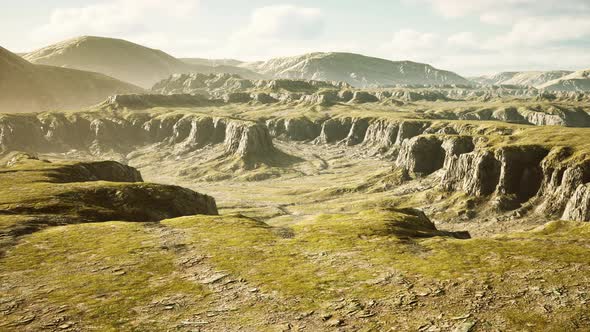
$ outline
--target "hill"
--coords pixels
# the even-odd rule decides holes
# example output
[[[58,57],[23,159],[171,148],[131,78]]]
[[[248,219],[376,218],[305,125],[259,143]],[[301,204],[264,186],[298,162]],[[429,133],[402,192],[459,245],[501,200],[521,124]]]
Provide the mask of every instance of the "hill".
[[[239,65],[244,63],[245,62],[239,60],[233,59],[217,59],[197,58],[180,58],[180,60],[187,63],[196,65],[219,66],[239,66]]]
[[[41,65],[35,65],[28,62],[19,56],[5,49],[0,46],[0,112],[24,112],[46,110],[58,108],[75,108],[93,105],[103,100],[109,95],[123,93],[133,93],[142,92],[141,88],[132,85],[101,74],[70,69]]]
[[[552,81],[546,83],[540,86],[540,88],[552,91],[590,91],[590,69],[583,70],[577,71],[568,75]]]
[[[246,63],[242,66],[268,76],[279,78],[336,81],[344,81],[356,87],[370,87],[404,85],[429,85],[452,84],[471,84],[468,80],[454,73],[437,69],[429,65],[408,61],[393,61],[349,53],[312,53],[299,56],[276,58],[263,62]]]
[[[563,77],[572,73],[571,71],[524,71],[522,72],[502,72],[497,74],[477,77],[470,79],[473,81],[485,85],[515,85],[537,87],[553,80]]]
[[[24,58],[32,63],[49,65],[97,72],[147,88],[151,87],[154,83],[175,73],[214,73],[223,72],[234,73],[259,78],[256,74],[245,69],[229,66],[215,66],[186,63],[162,51],[150,48],[124,40],[90,36],[84,36],[60,42],[32,52],[25,55]]]

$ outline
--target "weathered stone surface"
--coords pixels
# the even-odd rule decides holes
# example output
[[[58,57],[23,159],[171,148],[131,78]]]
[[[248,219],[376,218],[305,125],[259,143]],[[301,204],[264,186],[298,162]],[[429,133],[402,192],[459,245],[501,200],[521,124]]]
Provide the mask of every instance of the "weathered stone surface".
[[[563,219],[568,220],[586,221],[590,221],[590,184],[583,184],[578,187],[568,201],[563,214]]]
[[[538,146],[509,146],[500,148],[496,153],[496,158],[501,162],[501,170],[497,194],[502,195],[514,195],[517,203],[525,202],[537,194],[541,186],[543,178],[543,173],[541,165],[541,161],[547,156],[548,152],[545,148]]]
[[[400,152],[396,161],[397,166],[405,169],[411,173],[418,175],[428,175],[442,168],[445,160],[445,152],[442,147],[442,143],[440,139],[434,136],[418,136],[404,142],[401,147]]]
[[[501,170],[501,163],[496,159],[491,151],[482,150],[458,155],[449,154],[446,159],[444,165],[445,170],[442,176],[441,185],[444,189],[451,191],[463,191],[471,195],[478,196],[485,196],[490,195],[495,191],[498,184]]]
[[[321,133],[319,137],[315,141],[316,144],[325,144],[334,143],[345,139],[348,135],[352,126],[352,120],[349,118],[338,118],[336,119],[329,119],[325,121],[322,125]]]
[[[256,93],[252,94],[252,99],[257,102],[259,103],[266,104],[270,104],[279,102],[279,100],[273,97],[269,94],[265,93]]]
[[[401,145],[405,139],[409,139],[422,134],[429,125],[429,124],[425,122],[420,122],[404,121],[400,123],[398,134],[395,145]]]
[[[223,99],[227,103],[247,103],[253,100],[250,94],[251,93],[239,92],[235,92],[233,93],[229,93],[225,95]]]
[[[363,144],[372,146],[380,148],[389,148],[395,144],[398,136],[399,127],[399,123],[383,120],[378,120],[371,123],[367,129],[363,143]]]
[[[365,118],[357,119],[353,120],[351,128],[347,136],[343,141],[343,143],[350,146],[362,143],[365,137],[367,130],[369,126],[369,120]]]
[[[227,124],[224,144],[226,153],[230,155],[234,155],[243,158],[248,158],[267,154],[268,155],[272,154],[275,150],[271,137],[266,126],[258,123],[237,121],[231,121]]]
[[[352,98],[349,102],[349,103],[358,104],[369,103],[378,102],[379,100],[376,96],[368,92],[364,91],[355,91]]]

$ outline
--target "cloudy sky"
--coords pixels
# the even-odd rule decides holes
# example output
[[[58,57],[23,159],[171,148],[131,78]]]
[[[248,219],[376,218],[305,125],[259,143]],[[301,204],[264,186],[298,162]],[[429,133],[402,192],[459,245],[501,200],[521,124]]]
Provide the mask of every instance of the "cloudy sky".
[[[396,60],[409,60],[424,62],[468,76],[511,70],[590,69],[590,0],[291,0],[283,2],[260,0],[22,0],[15,1],[0,0],[0,45],[16,52],[29,51],[65,39],[81,35],[96,35],[122,38],[162,50],[179,57],[235,58],[245,60],[260,60],[278,56],[295,55],[313,51],[346,51]]]

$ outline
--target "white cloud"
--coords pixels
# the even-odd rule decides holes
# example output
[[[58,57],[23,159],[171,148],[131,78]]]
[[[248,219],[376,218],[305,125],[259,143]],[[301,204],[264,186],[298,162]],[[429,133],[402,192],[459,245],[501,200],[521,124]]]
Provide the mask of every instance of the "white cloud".
[[[291,5],[276,5],[256,9],[252,14],[248,25],[234,34],[232,38],[235,40],[245,40],[249,41],[266,40],[298,40],[315,39],[322,32],[324,25],[324,19],[321,10],[317,8],[311,8],[299,7]]]
[[[410,29],[402,29],[394,34],[393,38],[389,44],[392,48],[397,49],[401,51],[416,51],[426,49],[430,49],[436,44],[437,36],[432,33],[425,33]]]
[[[479,17],[481,21],[485,23],[502,24],[510,24],[519,19],[534,16],[573,15],[577,15],[590,12],[590,2],[587,0],[487,0],[417,0],[422,3],[428,3],[438,12],[444,16],[450,18],[473,16]]]
[[[425,50],[415,55],[432,61],[436,65],[469,74],[479,71],[529,70],[536,69],[572,69],[587,67],[588,58],[586,54],[590,50],[590,46],[587,41],[590,36],[590,1],[585,0],[406,0],[413,3],[428,4],[437,12],[448,19],[477,17],[482,24],[493,24],[494,35],[489,35],[490,31],[485,31],[473,27],[470,32],[462,32],[448,36],[445,46],[435,49]]]
[[[79,7],[53,9],[49,22],[40,27],[33,32],[33,39],[45,42],[51,40],[55,40],[82,35],[99,35],[103,36],[124,35],[139,35],[149,32],[153,29],[149,26],[163,17],[182,18],[188,18],[194,14],[199,4],[199,0],[175,0],[173,4],[166,0],[109,0]]]
[[[323,33],[325,22],[324,16],[320,9],[316,8],[300,7],[286,4],[258,8],[254,10],[247,25],[237,30],[230,36],[228,45],[224,51],[232,56],[237,56],[249,58],[260,58],[277,54],[290,55],[318,50],[318,45],[315,43]]]
[[[534,47],[559,42],[561,43],[569,41],[576,40],[590,36],[590,15],[585,17],[572,17],[568,16],[550,17],[534,17],[522,19],[514,24],[508,33],[498,36],[488,42],[486,46],[490,48],[521,47]]]
[[[475,49],[479,48],[480,44],[477,40],[476,35],[472,32],[459,32],[461,33],[454,34],[448,37],[447,41],[448,41],[449,46],[461,48],[466,49]]]
[[[378,56],[394,60],[409,60],[431,64],[438,68],[451,70],[463,75],[478,75],[503,71],[567,69],[572,70],[588,67],[588,49],[571,46],[550,45],[550,42],[579,37],[586,31],[586,36],[590,36],[588,29],[584,30],[586,25],[590,25],[590,20],[572,21],[570,27],[575,27],[577,32],[567,31],[565,23],[560,20],[538,19],[546,22],[547,26],[537,21],[531,22],[526,26],[519,27],[509,34],[486,39],[472,32],[462,32],[445,36],[441,34],[426,32],[419,32],[409,29],[404,29],[395,33],[393,39],[384,43],[377,48]],[[561,31],[551,26],[563,26],[565,31]],[[544,45],[537,47],[537,42]],[[528,38],[527,43],[521,40]],[[552,36],[550,31],[554,31]]]

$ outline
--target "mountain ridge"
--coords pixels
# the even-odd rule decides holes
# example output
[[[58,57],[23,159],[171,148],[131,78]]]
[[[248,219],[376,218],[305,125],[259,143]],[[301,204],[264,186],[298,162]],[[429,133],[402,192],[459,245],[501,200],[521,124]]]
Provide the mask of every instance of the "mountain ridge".
[[[560,70],[554,70],[550,71],[514,71],[500,72],[495,74],[482,76],[471,78],[471,80],[479,84],[486,85],[509,85],[528,86],[536,88],[548,82],[573,73],[572,71]]]
[[[33,64],[0,46],[0,111],[20,112],[41,111],[59,108],[76,108],[90,106],[100,102],[109,95],[121,93],[138,93],[143,91],[141,88],[98,73],[82,71],[73,69]]]
[[[557,79],[546,83],[540,86],[540,88],[551,91],[590,91],[590,68],[574,72],[570,74]]]
[[[278,78],[335,81],[343,81],[357,87],[372,87],[415,84],[422,85],[457,84],[471,84],[468,80],[453,72],[438,69],[430,65],[411,61],[394,61],[352,53],[340,52],[315,52],[296,56],[275,58],[265,61],[259,61],[240,65],[265,75]]]
[[[149,88],[158,81],[175,73],[211,73],[222,72],[235,73],[254,78],[259,78],[257,74],[249,72],[243,68],[224,65],[220,66],[211,66],[186,63],[161,50],[151,48],[122,39],[91,36],[81,36],[56,43],[26,54],[24,58],[33,63],[57,66],[97,72],[128,82],[138,85],[144,88]]]

